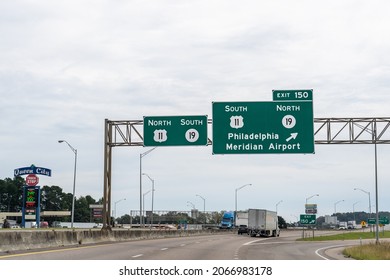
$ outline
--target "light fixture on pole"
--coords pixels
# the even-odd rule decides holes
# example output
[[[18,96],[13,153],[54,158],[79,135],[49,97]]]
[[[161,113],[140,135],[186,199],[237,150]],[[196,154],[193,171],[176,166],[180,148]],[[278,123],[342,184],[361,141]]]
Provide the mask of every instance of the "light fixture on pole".
[[[76,175],[77,157],[77,149],[73,148],[66,140],[58,140],[58,143],[62,143],[65,142],[69,147],[75,155],[74,170],[73,186],[72,201],[71,219],[71,228],[73,228],[74,220],[74,216],[75,198],[75,193],[76,179]]]
[[[295,223],[298,224],[299,223],[299,219],[298,216],[291,214],[291,216],[295,217],[297,222]]]
[[[368,195],[369,209],[369,216],[371,219],[371,212],[372,214],[371,209],[371,205],[370,192],[364,190],[360,188],[354,188],[354,190],[359,190],[367,194]]]
[[[140,198],[139,196],[140,202],[140,226],[142,227],[144,226],[142,213],[143,209],[142,200],[142,158],[151,152],[158,147],[155,147],[143,153],[140,153],[140,171],[139,175],[140,185]]]
[[[188,201],[187,202],[187,207],[189,203],[192,207],[192,209],[195,209],[195,206],[192,202]]]
[[[143,202],[142,205],[143,203],[142,216],[143,217],[145,213],[145,196],[151,192],[153,190],[150,190],[144,193],[143,194]]]
[[[344,202],[344,200],[340,200],[335,203],[334,204],[334,214],[336,215],[337,212],[336,209],[337,204],[341,202]]]
[[[237,213],[237,192],[247,186],[251,186],[253,184],[246,184],[242,186],[235,189],[235,213]]]
[[[308,200],[316,196],[319,196],[319,194],[313,194],[315,195],[311,195],[311,196],[306,198],[305,207],[305,214],[315,214],[317,213],[316,206],[314,205],[310,205],[309,207],[308,202]]]
[[[282,200],[280,200],[276,205],[276,214],[278,211],[278,205],[284,201]]]
[[[374,160],[375,186],[375,200],[376,218],[375,216],[376,222],[375,224],[376,228],[376,235],[375,233],[376,239],[376,244],[379,244],[379,209],[378,202],[379,204],[378,185],[378,163],[377,146],[377,142],[381,135],[380,134],[378,138],[377,132],[377,128],[376,125],[372,125],[372,129],[368,128],[368,126],[363,126],[355,123],[353,123],[364,131],[370,133],[374,142]],[[371,206],[370,208],[370,218],[371,216]],[[354,188],[357,189],[359,188]]]
[[[354,203],[353,204],[353,210],[354,220],[356,223],[355,209],[355,205],[361,201],[359,201]]]
[[[308,200],[316,196],[319,196],[319,194],[315,194],[307,198],[306,199],[306,205],[308,201]]]
[[[154,203],[154,190],[155,192],[154,183],[154,179],[151,178],[148,174],[144,173],[141,174],[144,175],[148,177],[152,183],[152,206],[151,213],[152,211],[151,215],[150,226],[151,228],[153,224],[153,219]]]
[[[124,200],[126,200],[126,198],[122,198],[124,199],[121,199],[115,202],[114,205],[114,211],[115,215],[114,216],[114,221],[116,219],[117,215],[116,205],[120,202]]]
[[[204,205],[204,210],[203,208],[204,216],[204,225],[206,225],[206,215],[205,211],[206,199],[200,195],[197,194],[196,196],[200,197],[203,201]]]

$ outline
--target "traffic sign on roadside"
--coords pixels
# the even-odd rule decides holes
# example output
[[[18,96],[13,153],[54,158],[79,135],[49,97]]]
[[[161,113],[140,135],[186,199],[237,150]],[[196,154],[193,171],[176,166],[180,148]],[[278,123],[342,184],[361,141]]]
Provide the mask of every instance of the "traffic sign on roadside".
[[[213,120],[212,128],[213,134],[213,154],[260,154],[264,153],[283,154],[290,154],[299,153],[303,154],[314,153],[314,132],[313,107],[311,101],[273,101],[271,102],[213,102],[212,108]]]
[[[315,225],[316,223],[316,215],[301,214],[300,217],[300,224],[305,225]]]
[[[202,145],[207,145],[208,141],[207,130],[207,124],[208,120],[206,114],[201,116],[150,116],[144,117],[143,127],[144,131],[144,146],[179,146]]]
[[[378,221],[378,223],[383,225],[388,224],[389,224],[389,218],[387,217],[380,217]],[[367,224],[368,223],[370,225],[375,225],[376,223],[376,218],[368,218]]]

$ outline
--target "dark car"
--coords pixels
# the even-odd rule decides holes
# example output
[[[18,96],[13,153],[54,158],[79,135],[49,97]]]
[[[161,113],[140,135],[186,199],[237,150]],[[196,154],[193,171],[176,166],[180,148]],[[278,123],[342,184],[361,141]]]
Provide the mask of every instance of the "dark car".
[[[242,234],[241,235],[245,233],[246,235],[247,231],[247,226],[245,225],[240,225],[238,229],[238,234]]]

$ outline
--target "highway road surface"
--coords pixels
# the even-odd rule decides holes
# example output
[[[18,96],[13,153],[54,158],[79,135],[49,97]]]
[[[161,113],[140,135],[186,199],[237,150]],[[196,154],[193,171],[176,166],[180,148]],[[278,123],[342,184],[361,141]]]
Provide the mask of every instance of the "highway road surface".
[[[357,245],[359,241],[332,241],[312,242],[296,241],[301,235],[302,231],[282,231],[280,237],[264,238],[259,237],[255,238],[244,235],[240,235],[229,233],[203,236],[199,236],[120,242],[92,245],[82,245],[75,247],[66,247],[41,250],[36,250],[2,253],[0,255],[0,262],[2,259],[25,260],[315,260],[338,259],[345,259],[340,253],[340,246],[346,246]]]

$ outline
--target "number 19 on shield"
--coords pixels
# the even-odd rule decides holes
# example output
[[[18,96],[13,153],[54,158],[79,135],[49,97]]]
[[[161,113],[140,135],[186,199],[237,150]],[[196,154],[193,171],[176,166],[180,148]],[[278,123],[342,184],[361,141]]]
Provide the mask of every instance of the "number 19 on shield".
[[[195,129],[190,129],[186,131],[185,136],[185,137],[187,141],[192,143],[197,141],[199,138],[199,132]]]

